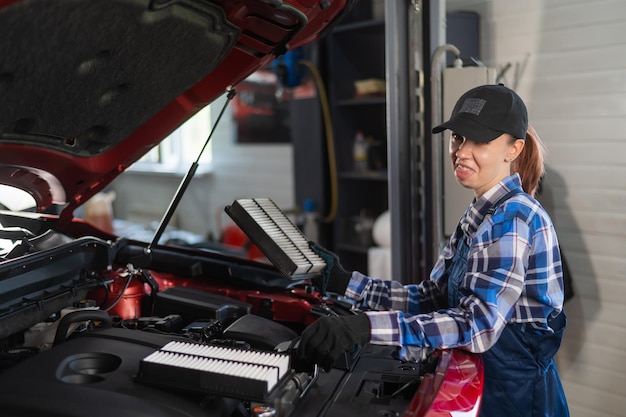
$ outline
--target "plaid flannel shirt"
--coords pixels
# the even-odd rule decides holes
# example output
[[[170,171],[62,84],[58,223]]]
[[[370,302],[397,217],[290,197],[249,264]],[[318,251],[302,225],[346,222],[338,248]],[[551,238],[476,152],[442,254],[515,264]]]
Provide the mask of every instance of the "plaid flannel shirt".
[[[417,284],[402,285],[398,282],[371,278],[354,271],[345,296],[354,300],[357,306],[366,311],[371,323],[371,343],[399,346],[399,359],[414,360],[412,352],[420,352],[416,347],[441,348],[461,348],[474,352],[484,352],[496,343],[504,327],[509,323],[517,323],[534,332],[552,332],[547,322],[562,311],[564,297],[561,258],[556,234],[549,216],[538,202],[528,194],[520,193],[503,202],[490,217],[485,216],[491,206],[513,188],[521,188],[521,181],[517,173],[501,182],[470,205],[460,220],[460,225],[440,254],[429,279]],[[444,273],[446,262],[453,257],[459,238],[467,238],[469,246],[467,268],[459,286],[462,296],[459,305],[447,306],[447,277]]]

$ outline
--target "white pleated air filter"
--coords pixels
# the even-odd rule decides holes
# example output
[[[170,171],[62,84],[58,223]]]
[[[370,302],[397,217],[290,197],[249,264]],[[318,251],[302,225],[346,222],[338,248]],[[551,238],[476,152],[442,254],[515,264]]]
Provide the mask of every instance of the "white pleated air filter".
[[[275,388],[291,373],[289,355],[282,354],[192,343],[173,341],[144,358],[140,363],[137,380],[146,384],[171,387],[254,401],[265,401]]]
[[[246,234],[259,248],[279,271],[289,278],[294,279],[304,279],[321,273],[326,265],[323,259],[310,248],[308,239],[275,204],[271,199],[267,198],[236,199],[232,205],[226,207],[225,211]]]

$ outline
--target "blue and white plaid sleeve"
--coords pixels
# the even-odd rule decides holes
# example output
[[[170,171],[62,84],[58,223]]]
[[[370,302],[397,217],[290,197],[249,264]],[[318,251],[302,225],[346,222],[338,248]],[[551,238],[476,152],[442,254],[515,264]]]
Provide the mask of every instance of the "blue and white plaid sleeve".
[[[446,297],[442,292],[436,281],[427,280],[419,284],[402,285],[399,281],[394,281],[371,278],[359,272],[355,271],[345,293],[346,296],[356,301],[358,307],[364,310],[401,310],[414,315],[424,311],[431,311],[445,307]]]

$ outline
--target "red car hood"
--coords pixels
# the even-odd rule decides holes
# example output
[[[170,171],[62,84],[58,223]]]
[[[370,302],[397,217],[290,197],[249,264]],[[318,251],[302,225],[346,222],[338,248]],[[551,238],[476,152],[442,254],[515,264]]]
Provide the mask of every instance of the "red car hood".
[[[60,219],[70,219],[74,210],[110,182],[196,112],[255,71],[286,51],[317,39],[351,8],[353,0],[56,0],[0,1],[0,183],[21,187],[35,198],[38,211],[54,205],[65,205]]]

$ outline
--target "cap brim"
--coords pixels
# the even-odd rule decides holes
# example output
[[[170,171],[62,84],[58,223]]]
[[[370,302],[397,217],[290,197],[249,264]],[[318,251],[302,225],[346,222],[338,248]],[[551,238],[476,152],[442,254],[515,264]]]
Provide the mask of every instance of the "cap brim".
[[[482,125],[469,118],[461,117],[456,117],[433,128],[432,133],[439,133],[447,129],[453,131],[474,142],[485,143],[492,141],[504,133],[504,132],[497,131]]]

